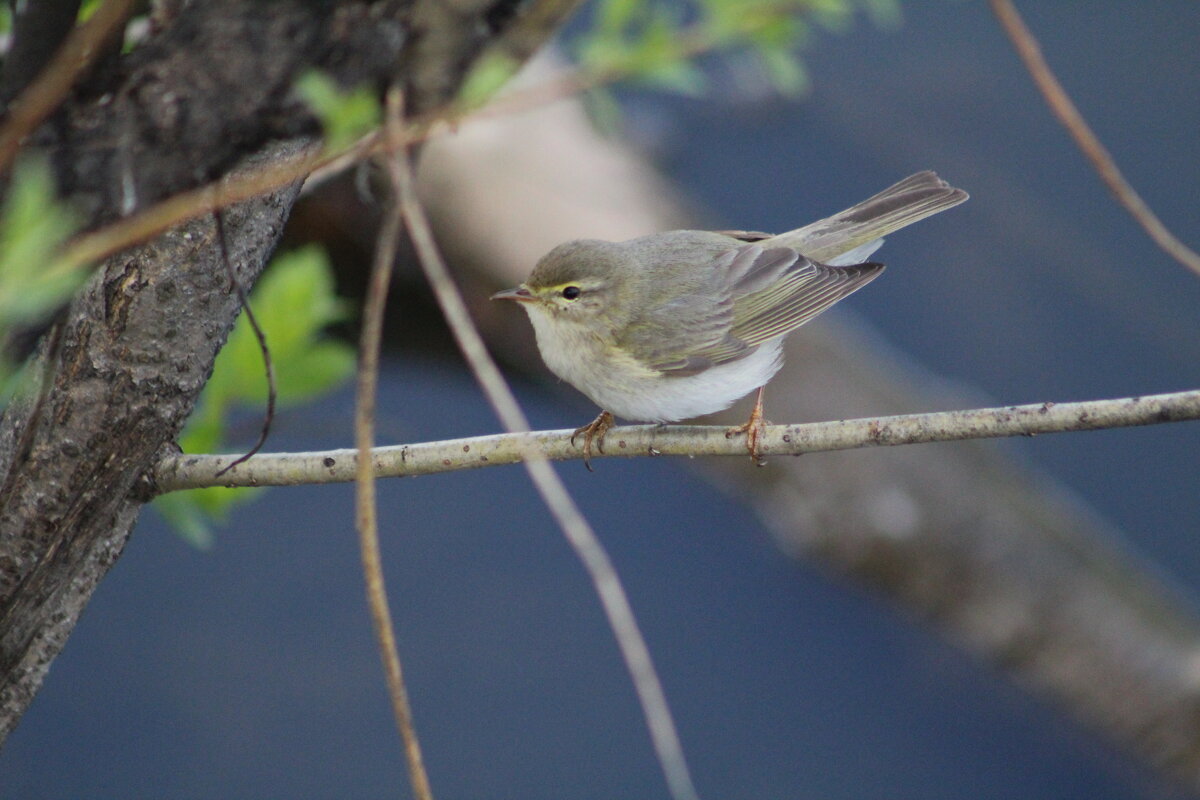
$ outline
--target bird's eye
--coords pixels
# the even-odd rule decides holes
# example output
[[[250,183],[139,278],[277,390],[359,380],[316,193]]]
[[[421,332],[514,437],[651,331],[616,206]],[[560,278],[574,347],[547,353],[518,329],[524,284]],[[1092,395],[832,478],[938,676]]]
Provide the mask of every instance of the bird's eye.
[[[564,288],[561,292],[562,297],[568,300],[576,300],[582,293],[581,289],[577,286],[572,285]]]

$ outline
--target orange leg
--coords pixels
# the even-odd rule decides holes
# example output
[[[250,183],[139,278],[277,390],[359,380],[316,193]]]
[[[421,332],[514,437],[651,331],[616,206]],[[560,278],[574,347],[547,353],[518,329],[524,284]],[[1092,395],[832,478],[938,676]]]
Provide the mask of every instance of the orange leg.
[[[602,411],[592,422],[575,430],[571,437],[571,442],[574,446],[576,437],[582,434],[584,438],[583,450],[584,454],[583,460],[588,471],[594,471],[590,464],[593,440],[595,441],[597,450],[603,454],[603,444],[606,433],[613,426],[615,421],[613,416],[610,412]]]
[[[740,434],[746,434],[746,445],[750,455],[755,464],[762,467],[766,463],[761,450],[760,441],[765,435],[766,423],[763,414],[763,404],[764,386],[758,389],[755,405],[747,422],[742,425],[729,428],[725,434],[727,438]]]

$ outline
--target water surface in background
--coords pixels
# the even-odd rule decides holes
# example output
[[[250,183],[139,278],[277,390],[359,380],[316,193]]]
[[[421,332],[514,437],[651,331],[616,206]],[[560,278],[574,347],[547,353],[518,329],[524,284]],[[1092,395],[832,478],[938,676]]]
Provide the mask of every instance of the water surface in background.
[[[783,558],[744,508],[715,492],[676,461],[599,461],[594,475],[575,462],[559,468],[613,555],[658,665],[704,797],[1128,798],[1144,784],[1135,768],[998,677],[904,619],[885,603]],[[6,797],[375,797],[402,793],[402,763],[365,610],[349,486],[270,490],[235,516],[211,553],[191,551],[148,513],[53,669],[42,693],[0,756]],[[437,797],[534,799],[666,797],[631,688],[589,584],[517,467],[379,483],[385,566],[416,716]],[[490,412],[467,377],[445,365],[408,360],[388,364],[381,389],[382,438],[405,442],[495,430]],[[349,396],[345,394],[311,410],[285,416],[276,446],[291,449],[328,447],[349,440]],[[555,426],[586,408],[566,409],[529,390],[521,392],[536,426]]]

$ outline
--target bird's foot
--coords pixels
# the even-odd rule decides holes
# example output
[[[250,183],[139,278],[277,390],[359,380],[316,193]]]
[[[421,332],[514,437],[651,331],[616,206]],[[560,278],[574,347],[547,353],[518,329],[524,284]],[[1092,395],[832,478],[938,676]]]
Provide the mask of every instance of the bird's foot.
[[[762,395],[760,388],[760,393],[749,418],[746,423],[729,428],[725,433],[726,438],[731,438],[736,435],[744,434],[746,438],[746,446],[752,460],[757,466],[765,466],[766,461],[761,448],[761,441],[765,436],[767,423],[763,416]]]
[[[577,429],[572,434],[570,440],[573,446],[576,439],[579,435],[584,435],[583,454],[584,465],[590,471],[594,471],[590,464],[590,458],[594,441],[598,452],[604,453],[603,444],[607,431],[613,426],[615,421],[613,415],[607,411],[602,411],[592,422]]]

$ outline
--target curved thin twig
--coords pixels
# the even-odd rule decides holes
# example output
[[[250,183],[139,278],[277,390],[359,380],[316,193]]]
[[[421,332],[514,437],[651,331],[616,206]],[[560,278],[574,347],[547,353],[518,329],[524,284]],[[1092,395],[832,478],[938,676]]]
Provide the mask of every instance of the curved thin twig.
[[[1196,390],[1138,397],[1063,403],[1048,403],[800,424],[767,426],[762,448],[767,455],[794,455],[869,447],[1017,436],[1150,425],[1200,419],[1200,391]],[[376,474],[381,477],[407,477],[518,463],[532,450],[548,460],[581,460],[583,447],[570,444],[571,429],[503,434],[377,448],[371,452]],[[214,486],[280,486],[353,481],[356,451],[344,449],[309,453],[259,454],[216,482],[212,472],[236,457],[229,455],[176,455],[161,461],[155,473],[158,492]],[[592,458],[655,456],[746,456],[743,440],[727,438],[722,426],[665,426],[641,425],[611,428],[605,453],[593,453]]]
[[[384,312],[402,224],[401,202],[398,192],[393,191],[391,204],[381,226],[363,312],[355,410],[356,468],[356,517],[367,596],[394,714],[403,743],[410,781],[416,800],[432,800],[432,791],[424,766],[405,683],[386,591],[378,533],[375,477],[368,454],[373,446],[377,385]],[[400,94],[396,88],[387,94],[388,125],[386,131],[390,138],[398,129]],[[393,163],[404,156],[402,148],[394,157],[388,157],[386,167],[394,177],[398,167]]]
[[[1111,155],[1097,137],[1056,77],[1043,57],[1037,41],[1026,26],[1011,0],[989,0],[991,8],[1050,108],[1119,202],[1159,247],[1188,269],[1200,276],[1200,256],[1172,234],[1124,177]]]
[[[277,399],[277,388],[275,372],[269,346],[264,333],[252,308],[247,290],[238,278],[231,259],[225,228],[223,209],[214,209],[213,213],[219,248],[229,281],[236,292],[263,359],[267,388],[267,402],[264,416],[258,437],[252,446],[238,459],[216,473],[218,478],[239,464],[244,462],[260,451],[268,438],[275,415]]]

